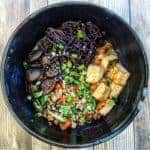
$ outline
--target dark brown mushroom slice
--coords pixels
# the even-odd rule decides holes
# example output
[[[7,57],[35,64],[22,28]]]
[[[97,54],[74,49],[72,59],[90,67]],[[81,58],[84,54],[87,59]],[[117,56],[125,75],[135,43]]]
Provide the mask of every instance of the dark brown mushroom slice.
[[[43,56],[41,61],[42,65],[49,65],[50,63],[50,57],[48,56]]]
[[[41,69],[37,68],[33,68],[26,71],[26,77],[28,82],[32,82],[37,81],[40,77],[42,73]]]
[[[41,85],[42,90],[44,94],[48,94],[49,93],[54,89],[56,82],[56,80],[52,79],[47,79],[43,81]]]
[[[32,93],[38,90],[38,86],[34,84],[32,84],[32,83],[28,85],[28,90],[31,94]]]
[[[30,67],[37,68],[43,67],[42,66],[42,64],[38,61],[34,61],[36,62],[32,62],[30,65]]]
[[[30,52],[28,58],[30,62],[32,62],[40,58],[42,54],[42,51],[40,50],[36,50],[38,51],[34,51]]]
[[[57,69],[53,68],[50,68],[45,72],[46,76],[51,78],[56,76],[59,72]]]

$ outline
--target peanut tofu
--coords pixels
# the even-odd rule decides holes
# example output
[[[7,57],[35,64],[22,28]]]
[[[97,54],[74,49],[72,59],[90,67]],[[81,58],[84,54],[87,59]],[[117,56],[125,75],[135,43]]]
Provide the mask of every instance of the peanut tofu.
[[[118,97],[121,92],[123,88],[123,87],[114,83],[112,83],[110,87],[111,89],[110,95],[111,99],[113,97]]]
[[[100,79],[100,77],[101,79],[103,75],[101,67],[100,67],[97,65],[90,64],[88,67],[87,72],[86,78],[86,82],[91,83],[97,83]]]
[[[124,86],[126,83],[130,75],[128,71],[120,64],[119,63],[114,67],[110,68],[107,74],[107,75],[114,83]]]
[[[93,94],[93,98],[94,97],[98,100],[104,100],[108,98],[110,92],[110,88],[104,83],[99,83],[98,87],[96,89],[93,93],[92,96]]]

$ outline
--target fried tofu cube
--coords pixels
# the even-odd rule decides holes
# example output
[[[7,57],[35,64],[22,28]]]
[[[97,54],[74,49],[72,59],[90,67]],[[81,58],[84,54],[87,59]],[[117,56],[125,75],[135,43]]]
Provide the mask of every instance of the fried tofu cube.
[[[119,63],[114,67],[110,68],[107,74],[108,78],[109,78],[115,83],[123,86],[124,85],[125,85],[130,75],[130,73]]]
[[[121,92],[123,88],[123,87],[114,83],[111,83],[110,88],[111,89],[110,96],[111,98],[116,97],[118,97]]]
[[[92,96],[93,94],[93,98],[94,97],[98,100],[100,100],[107,99],[109,95],[110,91],[110,88],[104,83],[99,83],[98,87],[96,89],[93,93]]]
[[[100,109],[98,110],[99,112],[102,116],[106,116],[112,109],[114,107],[115,103],[113,100],[109,99],[104,102],[106,103],[100,103],[98,104]]]
[[[103,68],[97,65],[91,64],[88,66],[86,78],[86,82],[91,83],[97,83],[102,77],[104,73]]]

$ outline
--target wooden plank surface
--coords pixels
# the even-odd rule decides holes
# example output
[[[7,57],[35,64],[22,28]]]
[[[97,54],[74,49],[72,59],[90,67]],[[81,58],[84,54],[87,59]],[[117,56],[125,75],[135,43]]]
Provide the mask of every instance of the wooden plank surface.
[[[141,111],[134,121],[134,126],[133,123],[124,131],[119,135],[113,139],[103,144],[88,149],[103,150],[150,150],[150,102],[148,97],[145,101],[144,105]],[[145,46],[149,59],[150,57],[150,20],[150,1],[148,0],[132,0],[96,0],[90,1],[90,2],[110,8],[124,18],[129,24],[130,22],[133,27],[138,33]],[[40,141],[32,137],[28,134],[18,125],[9,112],[3,101],[2,96],[0,92],[0,120],[1,124],[0,133],[0,140],[0,150],[65,150],[62,148],[58,148],[54,146],[51,146]],[[4,47],[8,38],[17,25],[27,16],[31,13],[44,6],[48,4],[55,3],[61,0],[4,0],[0,0],[0,49],[1,49],[0,54],[1,54]],[[89,0],[82,0],[87,1]]]
[[[149,61],[150,59],[150,1],[148,0],[141,0],[137,2],[137,0],[131,0],[130,6],[131,10],[131,24],[139,36],[142,41],[143,41],[144,47],[146,51]],[[149,96],[148,94],[148,96],[145,100],[142,107],[140,112],[134,121],[134,138],[135,149],[138,150],[150,150],[150,89],[148,89]],[[149,67],[150,65],[150,60],[149,62]],[[149,82],[149,86],[150,88],[150,84]]]

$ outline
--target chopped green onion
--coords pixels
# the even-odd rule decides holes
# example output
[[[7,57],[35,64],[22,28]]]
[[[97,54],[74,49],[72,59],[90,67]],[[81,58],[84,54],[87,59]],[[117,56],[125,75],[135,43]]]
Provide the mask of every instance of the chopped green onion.
[[[111,108],[115,105],[115,102],[112,100],[110,100],[108,104]]]
[[[48,111],[47,111],[49,115],[50,115],[61,122],[65,122],[66,120],[66,119],[59,115],[55,113],[54,113],[48,109]]]
[[[67,118],[71,117],[72,113],[71,110],[71,106],[63,105],[60,107],[60,111],[63,116]]]
[[[75,76],[76,77],[80,75],[76,72],[74,71],[73,71],[71,71],[70,74],[70,76]]]
[[[35,106],[36,111],[41,112],[42,111],[42,107],[41,106],[36,103],[38,102],[33,102],[34,108]]]
[[[73,83],[75,84],[79,84],[81,82],[79,80],[75,80],[74,78]]]
[[[73,83],[74,79],[72,77],[68,76],[66,76],[65,79],[66,84],[70,84]]]
[[[35,114],[35,117],[41,117],[42,115],[43,114],[39,112]]]
[[[117,101],[117,97],[112,97],[112,99],[115,103]]]
[[[84,31],[79,29],[78,31],[77,29],[77,38],[79,39],[83,39],[85,36],[85,32]]]
[[[70,69],[69,68],[65,68],[64,71],[67,75],[68,74],[70,73]]]
[[[62,66],[62,70],[65,70],[67,66],[68,65],[64,64]]]
[[[82,64],[78,66],[78,70],[81,71],[85,69],[85,65],[83,64]]]
[[[27,98],[29,101],[33,98],[29,95],[28,94]]]
[[[59,51],[64,49],[64,45],[61,43],[54,43],[52,49],[54,52]]]
[[[82,75],[86,75],[86,71],[83,70],[81,73]]]
[[[39,92],[34,92],[33,95],[34,98],[38,98],[42,96],[43,92],[41,91],[37,91]]]
[[[72,62],[70,61],[67,62],[67,67],[70,68],[72,67]]]
[[[112,80],[111,79],[107,79],[108,86],[109,85],[113,84],[112,83]]]
[[[79,96],[84,96],[84,89],[83,91],[82,89],[78,91],[77,94]]]
[[[64,45],[62,43],[58,43],[57,46],[60,50],[63,50],[64,49]]]
[[[85,79],[85,77],[81,75],[79,79],[82,83]]]
[[[71,58],[77,59],[78,58],[78,54],[74,53],[72,55],[71,53]]]
[[[26,71],[28,68],[29,67],[27,62],[25,61],[23,61],[23,65]]]
[[[67,100],[68,102],[72,102],[74,98],[75,97],[71,94],[67,96]]]
[[[48,96],[46,95],[44,95],[40,97],[40,102],[42,106],[45,106],[47,104],[48,100]]]
[[[77,114],[78,110],[77,111],[76,107],[73,106],[71,109],[71,110],[73,114]]]
[[[92,119],[86,119],[85,122],[87,123],[91,123],[92,121]]]
[[[110,65],[110,66],[115,67],[118,62],[118,60],[115,60],[111,62]]]

